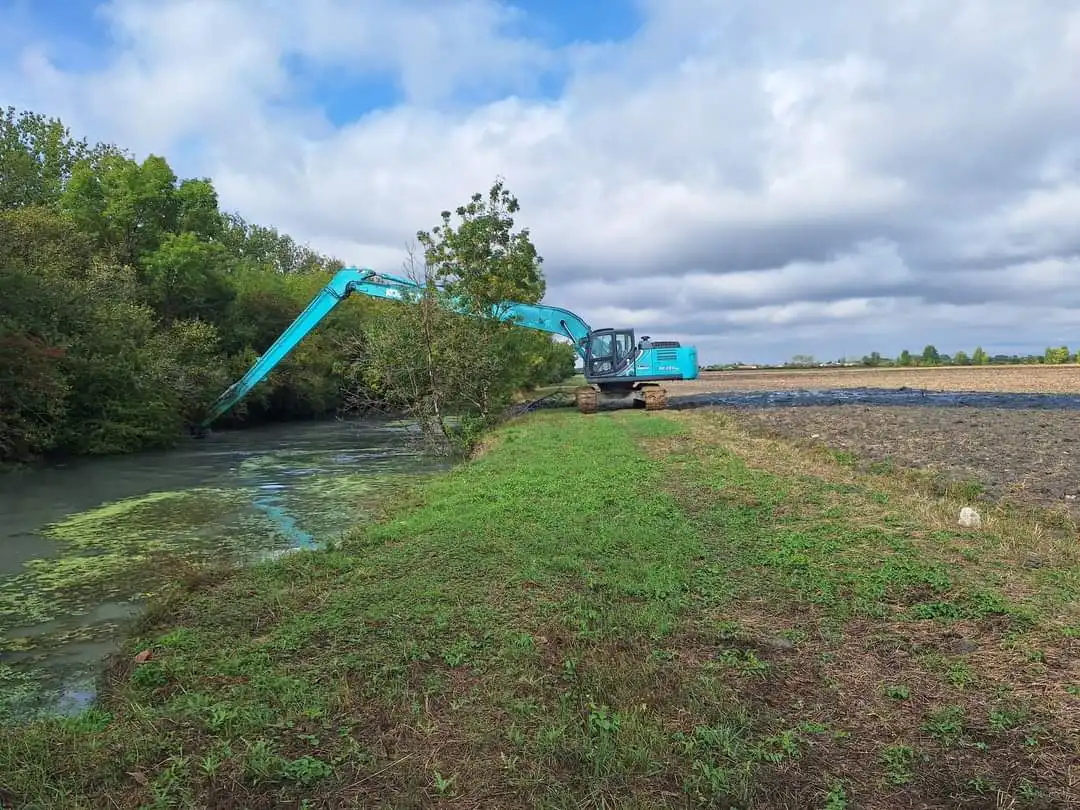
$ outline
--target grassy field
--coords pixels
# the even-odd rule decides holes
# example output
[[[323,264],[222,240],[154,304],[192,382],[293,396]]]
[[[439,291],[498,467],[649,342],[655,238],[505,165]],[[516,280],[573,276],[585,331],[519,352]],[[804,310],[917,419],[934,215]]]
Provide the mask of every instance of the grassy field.
[[[991,509],[979,530],[959,528],[956,514],[973,489],[883,467],[864,472],[850,455],[788,444],[747,432],[729,415],[715,412],[580,414],[567,411],[531,415],[498,431],[481,457],[410,492],[379,524],[360,530],[339,550],[301,554],[230,576],[195,576],[149,615],[115,668],[102,706],[74,719],[0,732],[0,784],[12,806],[31,808],[309,807],[612,808],[699,807],[739,808],[1076,807],[1080,689],[1076,527]]]
[[[850,368],[716,371],[702,373],[697,381],[667,383],[670,396],[719,391],[772,391],[796,389],[827,389],[861,387],[895,389],[903,387],[932,390],[1079,394],[1080,390],[1080,365],[965,366],[921,368]]]

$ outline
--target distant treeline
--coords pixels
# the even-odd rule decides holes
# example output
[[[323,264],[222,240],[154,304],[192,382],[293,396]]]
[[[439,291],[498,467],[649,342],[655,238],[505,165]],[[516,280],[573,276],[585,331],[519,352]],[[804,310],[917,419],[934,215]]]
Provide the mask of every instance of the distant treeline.
[[[1078,354],[1071,352],[1068,346],[1049,347],[1041,354],[990,354],[981,347],[976,347],[970,356],[963,349],[951,355],[940,353],[934,345],[927,345],[920,354],[914,354],[905,348],[895,358],[873,352],[860,358],[842,358],[830,361],[821,361],[807,354],[794,355],[788,362],[773,365],[738,362],[705,366],[703,370],[719,370],[744,368],[889,367],[983,366],[988,365],[1035,365],[1039,364],[1058,365],[1079,362]]]
[[[60,121],[34,112],[0,111],[0,462],[55,454],[100,454],[166,446],[180,437],[214,399],[269,346],[343,263],[295,242],[289,236],[220,209],[213,183],[207,178],[179,179],[163,157],[151,155],[140,161],[114,145],[76,140]],[[394,305],[361,298],[338,308],[234,411],[220,421],[223,425],[315,417],[334,413],[342,404],[348,361],[338,349],[363,331],[366,311]],[[524,385],[538,385],[564,372],[568,353],[540,335],[527,347],[535,354]]]

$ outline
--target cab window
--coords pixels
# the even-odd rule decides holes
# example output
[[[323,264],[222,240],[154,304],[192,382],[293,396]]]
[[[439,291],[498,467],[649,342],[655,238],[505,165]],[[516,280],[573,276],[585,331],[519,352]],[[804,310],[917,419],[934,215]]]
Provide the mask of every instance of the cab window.
[[[591,353],[594,358],[608,358],[612,353],[612,334],[595,335],[592,339]]]

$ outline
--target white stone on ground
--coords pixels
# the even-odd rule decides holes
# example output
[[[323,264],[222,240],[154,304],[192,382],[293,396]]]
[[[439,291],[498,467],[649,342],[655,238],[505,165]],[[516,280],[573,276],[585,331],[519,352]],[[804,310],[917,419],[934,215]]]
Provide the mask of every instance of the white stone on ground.
[[[976,510],[970,507],[963,507],[960,511],[959,520],[958,522],[960,526],[970,528],[977,528],[981,527],[981,516]]]

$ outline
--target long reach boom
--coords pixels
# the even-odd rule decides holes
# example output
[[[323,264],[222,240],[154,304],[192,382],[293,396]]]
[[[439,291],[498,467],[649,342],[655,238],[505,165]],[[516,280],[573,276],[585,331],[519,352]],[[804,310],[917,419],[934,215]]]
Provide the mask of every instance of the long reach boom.
[[[699,371],[695,346],[682,346],[676,341],[652,341],[647,335],[636,342],[633,329],[594,329],[574,312],[557,307],[506,301],[494,305],[492,316],[529,328],[568,338],[583,362],[586,385],[576,389],[577,406],[582,413],[595,413],[601,402],[644,407],[650,410],[667,408],[666,390],[658,384],[664,381],[697,379]],[[351,294],[359,293],[375,298],[403,301],[422,292],[422,286],[409,279],[368,269],[349,267],[339,271],[246,373],[218,397],[201,423],[203,429],[238,403],[339,303]],[[451,303],[454,310],[464,312],[464,308]]]

